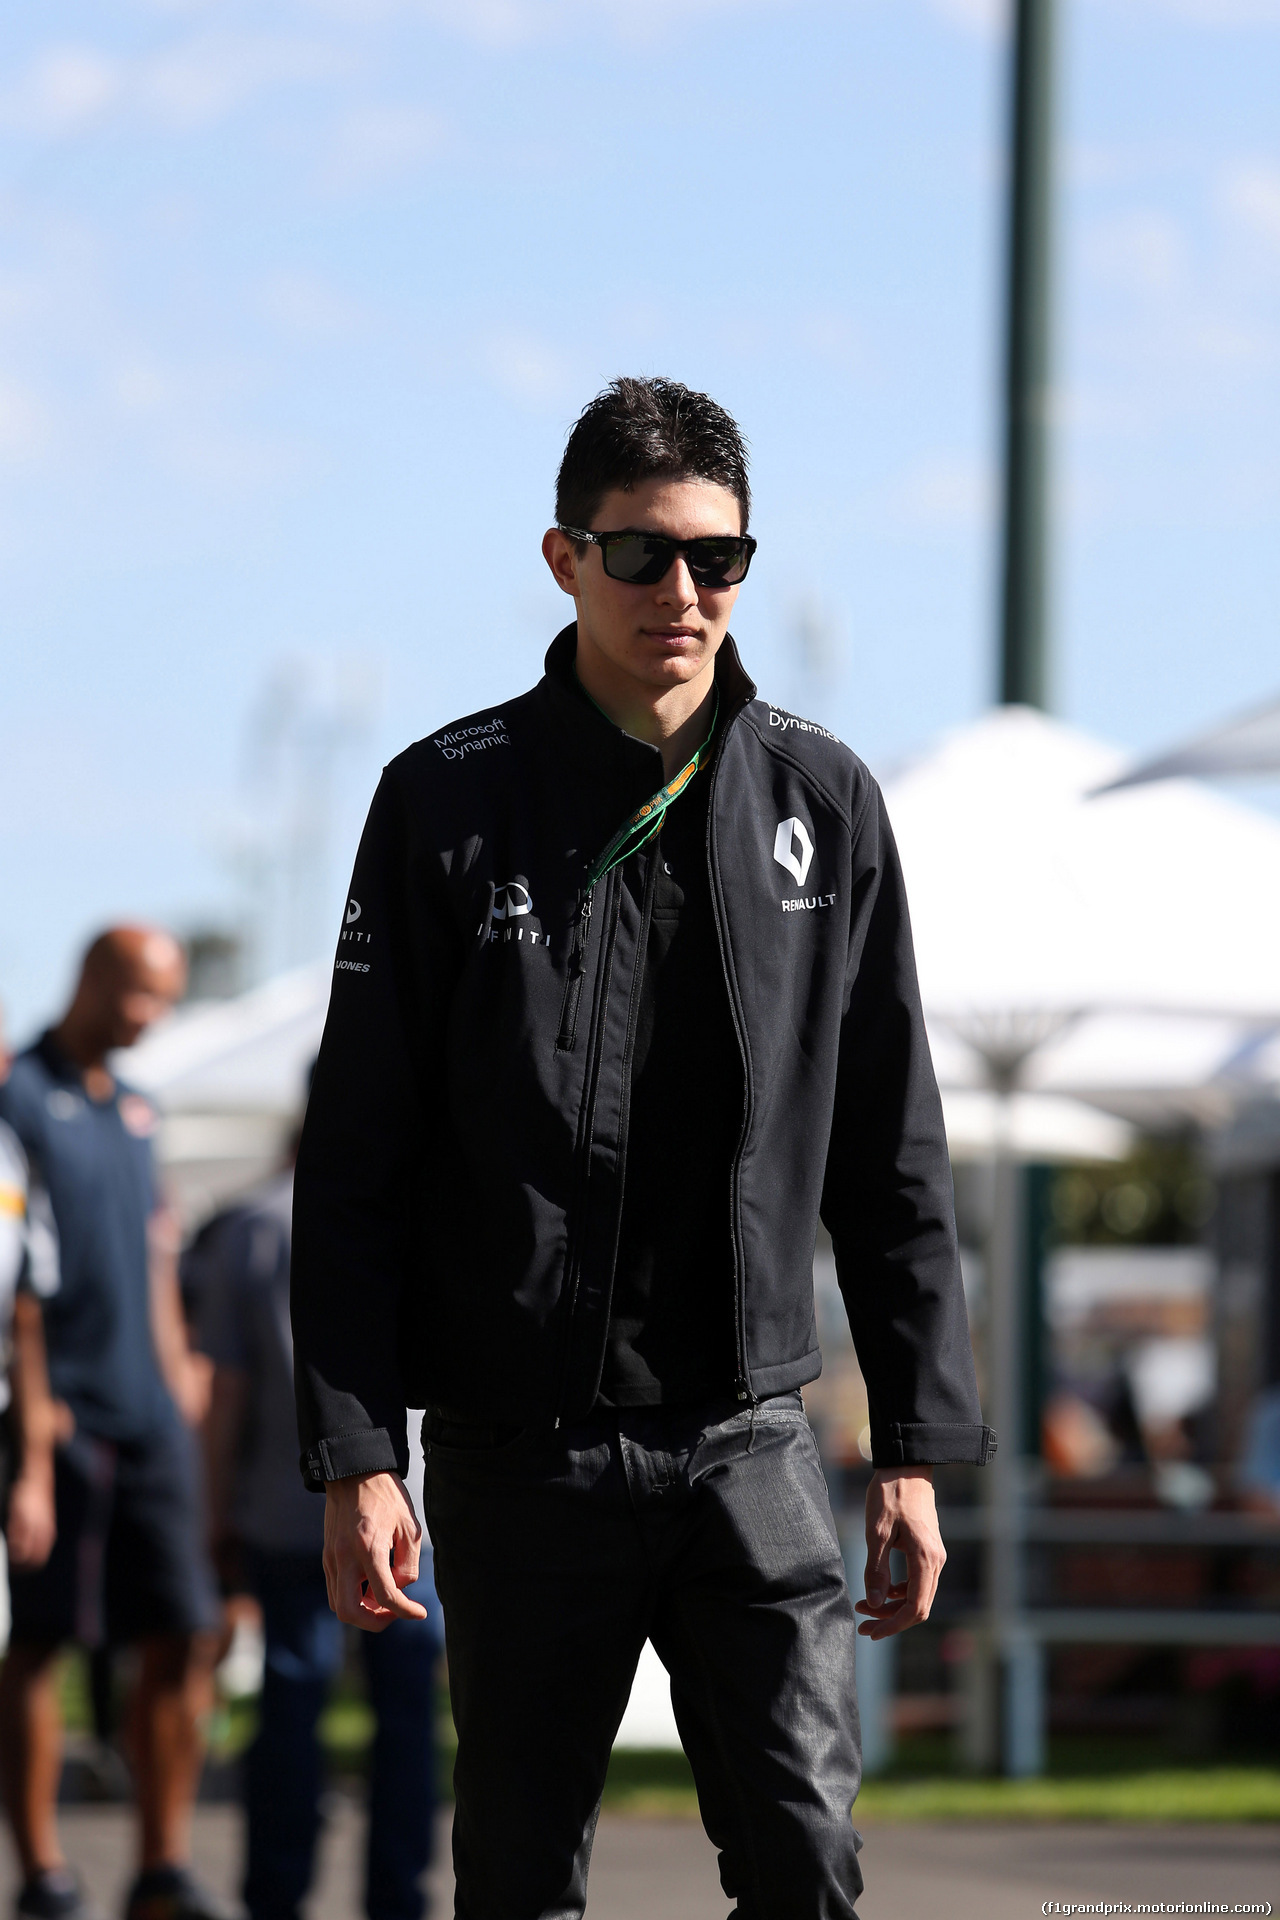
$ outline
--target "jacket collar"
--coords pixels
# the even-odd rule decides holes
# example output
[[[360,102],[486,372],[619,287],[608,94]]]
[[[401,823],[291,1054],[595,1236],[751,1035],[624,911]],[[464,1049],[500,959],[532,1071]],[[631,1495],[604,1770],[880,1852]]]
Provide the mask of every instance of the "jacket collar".
[[[576,623],[571,623],[556,636],[546,654],[544,677],[537,688],[569,750],[588,777],[615,792],[621,789],[620,807],[642,804],[663,782],[663,768],[659,750],[616,725],[590,700],[578,681],[574,667],[577,644]],[[717,751],[734,719],[756,695],[756,687],[744,670],[733,638],[727,634],[716,660],[716,683],[721,696],[722,717]]]

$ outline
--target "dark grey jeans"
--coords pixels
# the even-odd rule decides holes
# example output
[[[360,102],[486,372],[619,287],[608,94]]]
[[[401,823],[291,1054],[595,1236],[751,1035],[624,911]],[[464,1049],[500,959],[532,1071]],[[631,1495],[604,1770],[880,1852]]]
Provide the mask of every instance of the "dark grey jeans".
[[[729,1402],[695,1409],[625,1409],[549,1433],[469,1426],[433,1409],[424,1423],[426,1519],[433,1539],[458,1740],[454,1845],[457,1920],[578,1920],[584,1912],[589,1861],[608,1758],[646,1636],[671,1674],[673,1711],[694,1773],[704,1825],[720,1855],[721,1882],[742,1920],[848,1920],[862,1887],[851,1813],[861,1774],[854,1676],[855,1625],[821,1465],[798,1394],[763,1402],[752,1417]]]

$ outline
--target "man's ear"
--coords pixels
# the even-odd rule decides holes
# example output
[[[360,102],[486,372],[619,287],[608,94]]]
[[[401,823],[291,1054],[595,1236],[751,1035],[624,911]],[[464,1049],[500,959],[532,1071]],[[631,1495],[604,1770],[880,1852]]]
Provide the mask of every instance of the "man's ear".
[[[542,552],[557,584],[563,592],[576,599],[579,593],[578,572],[579,558],[573,541],[557,528],[551,528],[545,533],[542,544]]]

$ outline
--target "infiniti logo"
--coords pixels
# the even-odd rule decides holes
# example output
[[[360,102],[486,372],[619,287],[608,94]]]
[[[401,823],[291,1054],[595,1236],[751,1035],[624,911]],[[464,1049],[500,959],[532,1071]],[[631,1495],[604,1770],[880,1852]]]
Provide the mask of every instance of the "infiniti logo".
[[[372,934],[355,928],[353,924],[360,919],[362,912],[361,903],[354,898],[349,898],[346,909],[339,944],[350,943],[363,947],[372,945]],[[363,960],[339,959],[336,963],[337,970],[346,972],[369,973],[370,966]]]
[[[781,821],[776,832],[773,850],[773,860],[790,873],[799,887],[804,885],[814,853],[813,841],[804,823],[797,816]]]
[[[489,944],[518,945],[546,949],[550,948],[550,936],[545,934],[538,919],[534,917],[533,902],[529,884],[523,876],[516,876],[512,880],[494,885],[492,912],[479,929],[480,938]]]
[[[532,913],[532,900],[530,890],[524,881],[517,879],[495,887],[493,917],[495,921],[512,920]]]

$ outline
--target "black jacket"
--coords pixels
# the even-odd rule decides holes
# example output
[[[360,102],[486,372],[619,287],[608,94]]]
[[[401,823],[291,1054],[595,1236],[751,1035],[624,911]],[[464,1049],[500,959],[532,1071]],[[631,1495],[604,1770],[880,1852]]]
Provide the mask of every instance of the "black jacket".
[[[573,680],[574,628],[552,643],[543,680],[513,702],[453,724],[408,749],[385,769],[358,851],[296,1176],[292,1303],[303,1472],[309,1483],[406,1465],[405,1406],[429,1404],[548,1426],[593,1404],[602,1363],[626,1158],[629,1056],[645,915],[615,870],[585,896],[584,871],[613,832],[663,781],[658,750],[624,733],[583,700]],[[742,1131],[724,1202],[734,1255],[737,1395],[744,1401],[797,1388],[820,1372],[811,1276],[818,1216],[826,1222],[869,1396],[873,1457],[878,1465],[985,1460],[993,1443],[977,1404],[941,1111],[919,1003],[904,887],[880,792],[862,763],[828,731],[759,701],[728,639],[717,665],[724,721],[708,805],[708,859],[725,976],[744,1066]],[[697,1143],[697,1111],[671,1115],[675,1148]]]

